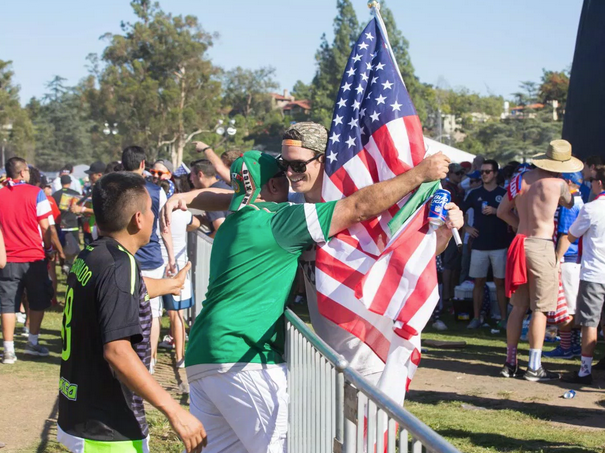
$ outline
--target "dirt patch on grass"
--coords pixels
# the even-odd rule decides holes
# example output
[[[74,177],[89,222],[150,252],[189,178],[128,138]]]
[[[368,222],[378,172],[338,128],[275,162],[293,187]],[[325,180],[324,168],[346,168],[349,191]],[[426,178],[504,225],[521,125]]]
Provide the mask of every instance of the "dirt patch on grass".
[[[409,400],[425,404],[437,404],[442,401],[459,401],[488,409],[518,411],[542,420],[564,425],[570,428],[605,428],[605,417],[603,417],[603,401],[605,397],[605,371],[593,371],[594,386],[584,387],[559,381],[537,383],[527,381],[521,378],[504,378],[499,376],[499,372],[504,362],[504,347],[493,350],[489,355],[485,354],[485,346],[480,344],[469,344],[465,349],[449,350],[430,349],[424,354],[408,395]],[[568,361],[556,360],[543,363],[549,370],[566,374],[578,369],[581,362],[577,359]],[[574,399],[564,399],[562,394],[571,389],[577,391]]]
[[[58,377],[51,379],[46,375],[39,378],[25,378],[15,374],[2,374],[2,398],[0,402],[0,441],[7,445],[1,453],[15,451],[23,452],[39,439],[48,438],[51,430],[56,434],[55,428],[58,411],[57,405]]]

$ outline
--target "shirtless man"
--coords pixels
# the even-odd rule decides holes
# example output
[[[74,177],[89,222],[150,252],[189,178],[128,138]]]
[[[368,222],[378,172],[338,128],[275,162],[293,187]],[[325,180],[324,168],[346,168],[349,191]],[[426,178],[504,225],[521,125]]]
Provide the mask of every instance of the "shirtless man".
[[[558,281],[558,272],[553,241],[555,211],[559,205],[569,208],[573,207],[573,199],[566,183],[557,176],[561,173],[579,171],[583,165],[579,160],[571,156],[571,146],[566,140],[554,140],[550,144],[547,152],[533,157],[533,164],[538,168],[517,176],[511,183],[508,189],[508,196],[503,199],[497,211],[497,216],[516,229],[517,235],[509,248],[506,271],[506,291],[513,307],[507,326],[507,357],[506,362],[500,374],[504,377],[514,377],[518,374],[517,347],[520,338],[523,320],[529,307],[533,312],[529,328],[529,363],[524,378],[530,381],[542,381],[559,379],[559,374],[547,371],[541,364],[541,356],[547,320],[547,312],[556,310]]]

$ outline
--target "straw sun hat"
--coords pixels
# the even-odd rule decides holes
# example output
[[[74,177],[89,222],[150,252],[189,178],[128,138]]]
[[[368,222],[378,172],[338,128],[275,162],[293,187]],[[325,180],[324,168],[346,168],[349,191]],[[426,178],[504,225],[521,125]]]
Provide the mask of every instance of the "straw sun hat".
[[[537,167],[550,172],[561,173],[569,173],[582,170],[584,164],[578,159],[572,156],[572,148],[570,143],[565,140],[554,140],[550,142],[547,152],[534,155],[531,162]]]

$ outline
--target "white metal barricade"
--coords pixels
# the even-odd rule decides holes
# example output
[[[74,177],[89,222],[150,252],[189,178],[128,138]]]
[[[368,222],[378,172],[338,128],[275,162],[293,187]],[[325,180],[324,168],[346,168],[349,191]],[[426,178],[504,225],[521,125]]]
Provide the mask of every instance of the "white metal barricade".
[[[190,325],[192,325],[195,318],[200,311],[207,291],[209,278],[210,259],[213,243],[213,239],[198,230],[188,233],[188,257],[192,264],[192,275],[193,291],[195,303],[191,308],[187,310],[187,317]]]
[[[456,448],[402,407],[398,405],[375,386],[350,367],[347,361],[333,350],[306,325],[298,316],[288,309],[286,313],[286,355],[289,373],[288,378],[290,399],[288,445],[290,453],[366,452],[411,453],[433,452],[438,453],[460,453]]]

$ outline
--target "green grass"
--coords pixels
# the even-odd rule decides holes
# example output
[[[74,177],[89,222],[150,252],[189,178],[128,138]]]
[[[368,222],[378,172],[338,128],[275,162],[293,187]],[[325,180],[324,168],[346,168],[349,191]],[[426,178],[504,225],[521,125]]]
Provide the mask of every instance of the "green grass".
[[[588,415],[582,408],[561,408],[549,405],[539,392],[523,401],[514,401],[515,391],[495,390],[489,396],[482,390],[470,390],[464,393],[443,393],[436,391],[411,392],[405,407],[464,453],[500,452],[521,453],[529,452],[556,453],[605,452],[605,430],[582,428],[582,417],[594,416],[595,410],[590,410]],[[486,328],[473,331],[465,330],[466,323],[455,323],[452,318],[446,316],[444,320],[450,329],[443,334],[428,328],[422,338],[467,342],[467,347],[459,350],[446,350],[430,349],[423,359],[427,367],[454,369],[459,365],[461,374],[471,366],[475,374],[493,373],[494,367],[503,363],[505,355],[505,333],[493,335]],[[37,375],[53,379],[57,376],[60,357],[60,334],[61,314],[58,309],[48,313],[44,322],[44,332],[40,339],[51,348],[51,355],[48,361],[28,361],[19,367],[0,367],[0,376],[9,373],[16,377]],[[182,452],[182,446],[163,415],[153,408],[148,408],[147,412],[150,429],[152,452]],[[57,427],[50,423],[46,440],[33,445],[26,452],[41,452],[55,453],[67,451],[54,441]],[[561,410],[578,420],[574,425],[553,422],[553,413]],[[520,357],[527,357],[527,343],[520,343]],[[309,321],[303,307],[297,306],[296,310],[303,319]],[[562,366],[577,366],[577,362],[554,361]],[[166,352],[160,354],[160,360],[168,363],[170,357]],[[164,318],[162,336],[166,333],[168,319]],[[596,357],[603,356],[603,347],[599,346]],[[473,406],[483,406],[488,410],[472,410]],[[24,344],[24,339],[17,339],[17,347]],[[555,346],[551,343],[546,343],[546,350]]]
[[[460,401],[443,401],[436,404],[426,404],[410,401],[405,404],[407,409],[448,440],[461,451],[466,453],[503,452],[519,453],[524,452],[564,453],[597,452],[605,452],[605,432],[601,430],[590,430],[566,428],[516,410],[473,410],[463,409]]]

